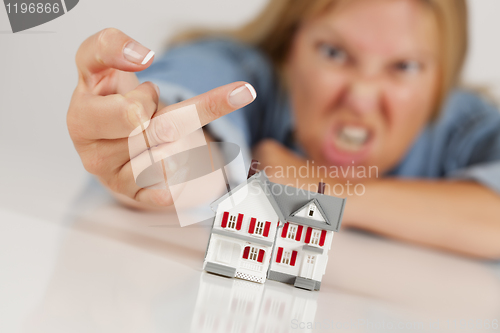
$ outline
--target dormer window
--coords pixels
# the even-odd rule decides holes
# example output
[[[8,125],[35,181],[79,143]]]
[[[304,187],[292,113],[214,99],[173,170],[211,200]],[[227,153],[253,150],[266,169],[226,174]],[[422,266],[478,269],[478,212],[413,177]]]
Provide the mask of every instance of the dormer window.
[[[312,217],[314,215],[315,207],[316,209],[315,205],[311,204],[309,207],[309,211],[308,215]]]

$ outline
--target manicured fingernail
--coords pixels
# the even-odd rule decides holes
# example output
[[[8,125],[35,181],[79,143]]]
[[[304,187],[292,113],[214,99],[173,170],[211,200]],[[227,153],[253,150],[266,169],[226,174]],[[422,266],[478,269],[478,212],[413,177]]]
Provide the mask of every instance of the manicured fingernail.
[[[142,45],[134,41],[130,41],[125,47],[123,51],[124,56],[127,60],[136,64],[144,65],[153,57],[155,53]]]
[[[230,93],[229,97],[229,101],[233,106],[240,107],[238,106],[243,106],[253,101],[256,97],[256,92],[254,88],[249,84],[246,84],[242,86],[237,88]]]
[[[155,84],[154,83],[154,87],[157,93],[158,98],[160,96],[160,92],[159,87]]]

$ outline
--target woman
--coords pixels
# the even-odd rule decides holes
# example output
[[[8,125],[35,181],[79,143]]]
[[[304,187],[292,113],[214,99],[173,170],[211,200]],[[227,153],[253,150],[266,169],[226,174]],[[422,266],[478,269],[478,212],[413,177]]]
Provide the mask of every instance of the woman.
[[[255,21],[226,37],[206,38],[179,43],[152,65],[151,52],[119,31],[107,29],[87,39],[79,49],[76,59],[80,77],[68,114],[68,125],[71,136],[87,170],[95,175],[123,202],[134,207],[166,206],[172,203],[169,195],[161,190],[141,189],[134,183],[125,139],[134,127],[150,118],[181,106],[196,103],[202,124],[209,124],[207,135],[249,147],[273,181],[301,186],[327,182],[327,194],[350,196],[343,220],[344,226],[359,228],[395,238],[481,258],[498,259],[500,255],[500,116],[496,109],[472,93],[455,89],[467,48],[466,9],[465,0],[312,0],[308,1],[274,0]],[[147,128],[159,142],[171,140],[175,126],[165,124]],[[310,170],[307,177],[283,174],[291,167]],[[140,84],[134,73],[145,69],[138,78],[151,81]],[[332,166],[338,172],[331,176]]]

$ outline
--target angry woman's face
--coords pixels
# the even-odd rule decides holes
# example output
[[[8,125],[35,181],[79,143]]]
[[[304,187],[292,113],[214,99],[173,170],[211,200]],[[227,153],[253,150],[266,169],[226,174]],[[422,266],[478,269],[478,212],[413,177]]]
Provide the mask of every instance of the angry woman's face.
[[[285,72],[290,92],[295,121],[295,135],[299,144],[311,158],[321,164],[342,166],[351,165],[378,166],[380,174],[386,172],[400,161],[434,110],[439,82],[438,43],[438,26],[431,11],[416,0],[358,0],[345,2],[315,18],[303,23],[296,33],[285,66]]]

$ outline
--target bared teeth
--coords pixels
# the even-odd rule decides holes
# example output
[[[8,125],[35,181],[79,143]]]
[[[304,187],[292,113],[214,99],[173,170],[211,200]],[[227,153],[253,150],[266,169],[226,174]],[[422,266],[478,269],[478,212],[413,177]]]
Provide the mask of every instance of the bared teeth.
[[[346,150],[355,151],[360,150],[366,142],[368,138],[368,131],[366,128],[354,126],[345,126],[340,129],[337,137],[336,142],[338,146]]]

